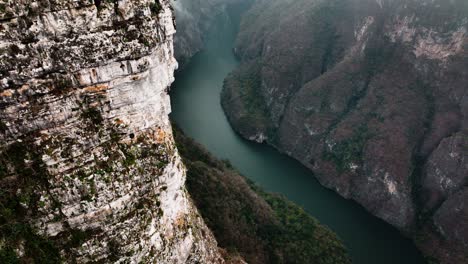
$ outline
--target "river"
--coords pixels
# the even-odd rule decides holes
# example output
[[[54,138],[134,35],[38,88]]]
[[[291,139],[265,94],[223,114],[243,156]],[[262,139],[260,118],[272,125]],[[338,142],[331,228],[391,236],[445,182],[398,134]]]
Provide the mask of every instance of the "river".
[[[344,199],[336,193],[321,186],[310,171],[297,161],[268,146],[247,141],[238,136],[231,128],[220,105],[220,95],[224,78],[239,64],[232,52],[238,25],[238,20],[226,15],[220,17],[206,38],[206,48],[194,57],[184,70],[176,74],[176,80],[171,89],[172,111],[171,117],[183,130],[186,134],[202,144],[218,158],[227,159],[244,175],[268,191],[280,193],[301,206],[309,213],[338,234],[348,249],[354,264],[417,264],[425,262],[411,240],[404,237],[394,228],[373,216],[355,202]]]

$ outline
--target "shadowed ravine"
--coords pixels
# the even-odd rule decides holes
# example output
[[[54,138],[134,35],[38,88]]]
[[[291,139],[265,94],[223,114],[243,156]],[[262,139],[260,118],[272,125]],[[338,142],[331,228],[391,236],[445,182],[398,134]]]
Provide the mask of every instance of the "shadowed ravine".
[[[172,119],[183,129],[186,134],[202,144],[216,156],[221,159],[228,159],[243,174],[257,183],[268,191],[280,193],[301,206],[308,212],[339,235],[349,250],[354,262],[358,264],[384,264],[407,263],[415,264],[424,262],[419,252],[410,240],[405,238],[395,229],[368,213],[356,203],[344,199],[335,193],[321,186],[315,179],[312,173],[298,162],[280,153],[273,148],[244,140],[231,129],[220,105],[220,95],[224,78],[239,64],[231,52],[237,30],[238,20],[232,21],[226,16],[219,19],[207,38],[205,50],[194,57],[184,70],[176,75],[176,81],[171,90],[172,108]]]

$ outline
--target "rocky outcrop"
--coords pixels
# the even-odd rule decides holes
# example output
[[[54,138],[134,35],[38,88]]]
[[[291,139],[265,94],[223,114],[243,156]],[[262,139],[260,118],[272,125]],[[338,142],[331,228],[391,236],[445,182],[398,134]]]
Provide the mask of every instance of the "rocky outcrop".
[[[250,139],[265,141],[299,160],[313,171],[322,184],[335,190],[345,197],[356,200],[372,213],[413,237],[425,254],[444,263],[463,263],[468,261],[466,209],[462,198],[467,189],[468,100],[466,85],[468,78],[468,5],[466,1],[432,1],[420,0],[376,1],[372,0],[340,1],[303,0],[291,2],[258,0],[243,19],[235,51],[244,63],[226,80],[221,101],[230,121],[239,133]]]
[[[184,187],[185,170],[174,144],[168,115],[171,110],[167,90],[173,79],[173,72],[177,66],[173,51],[174,20],[168,0],[107,1],[24,0],[0,2],[0,169],[0,256],[5,264],[18,259],[27,262],[48,263],[61,262],[138,263],[222,263],[215,240],[192,203]]]

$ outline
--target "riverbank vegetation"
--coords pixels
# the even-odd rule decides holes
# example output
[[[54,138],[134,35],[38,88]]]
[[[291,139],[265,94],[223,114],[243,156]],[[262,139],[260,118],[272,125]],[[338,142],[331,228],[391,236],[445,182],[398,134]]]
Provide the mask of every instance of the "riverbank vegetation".
[[[349,257],[344,246],[338,237],[329,229],[321,225],[301,208],[280,195],[268,193],[235,171],[228,161],[219,161],[200,145],[184,135],[179,128],[175,128],[174,132],[177,146],[187,168],[187,187],[190,194],[208,226],[213,232],[220,246],[228,251],[230,255],[241,256],[249,263],[308,263],[327,264],[350,263]]]
[[[266,104],[261,93],[260,65],[256,61],[245,64],[246,66],[238,69],[229,74],[224,83],[224,87],[221,94],[221,103],[224,111],[231,113],[227,116],[230,120],[230,122],[234,122],[244,136],[248,137],[262,133],[265,134],[271,134],[270,127],[270,119]]]

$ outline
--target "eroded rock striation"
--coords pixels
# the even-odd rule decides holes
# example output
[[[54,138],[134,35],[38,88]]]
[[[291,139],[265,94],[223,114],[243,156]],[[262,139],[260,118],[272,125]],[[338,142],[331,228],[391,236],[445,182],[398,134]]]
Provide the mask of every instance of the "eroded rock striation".
[[[323,185],[333,189],[345,197],[356,200],[371,212],[414,238],[426,255],[445,263],[464,263],[468,261],[468,228],[466,200],[468,177],[468,2],[463,0],[446,1],[412,0],[360,0],[348,1],[332,0],[270,1],[258,0],[244,17],[235,50],[242,62],[241,66],[226,79],[222,103],[231,123],[244,137],[261,142],[265,141],[297,159],[312,170]]]
[[[4,261],[34,261],[38,263],[70,262],[129,263],[222,263],[215,239],[200,217],[184,188],[185,170],[174,143],[168,116],[171,109],[167,90],[173,79],[173,72],[177,66],[173,51],[174,19],[168,0],[105,1],[71,0],[12,1],[1,0],[0,5],[0,159],[0,256]]]

